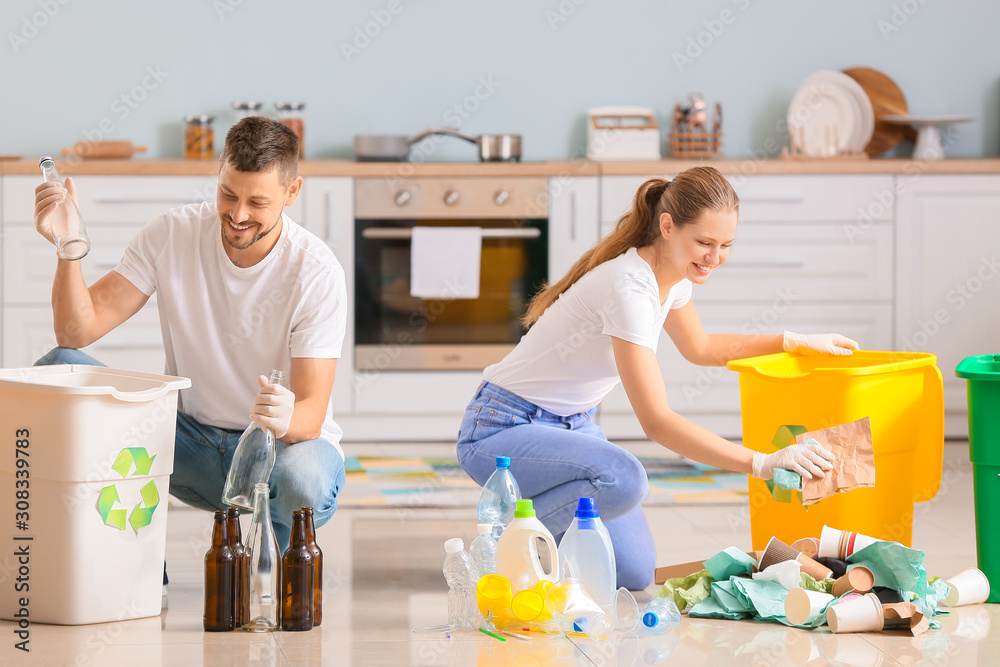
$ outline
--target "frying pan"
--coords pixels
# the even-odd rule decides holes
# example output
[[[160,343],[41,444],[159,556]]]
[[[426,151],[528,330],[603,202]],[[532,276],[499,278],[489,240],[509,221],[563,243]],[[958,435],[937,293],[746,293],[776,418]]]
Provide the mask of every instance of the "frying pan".
[[[404,135],[355,135],[353,142],[355,158],[360,161],[374,161],[385,162],[408,161],[410,153],[410,147],[414,140]]]

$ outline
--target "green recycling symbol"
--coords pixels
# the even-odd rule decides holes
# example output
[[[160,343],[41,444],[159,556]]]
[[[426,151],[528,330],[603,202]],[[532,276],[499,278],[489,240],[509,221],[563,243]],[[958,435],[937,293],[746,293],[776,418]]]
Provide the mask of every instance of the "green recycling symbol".
[[[125,531],[126,519],[137,535],[140,528],[149,525],[160,498],[154,480],[151,480],[139,490],[143,502],[137,504],[129,515],[126,508],[115,509],[114,505],[121,502],[117,488],[114,484],[101,488],[98,503],[98,511],[105,525],[111,526]],[[155,456],[150,457],[144,447],[130,447],[122,450],[110,468],[126,479],[130,473],[134,476],[140,476],[148,474]]]

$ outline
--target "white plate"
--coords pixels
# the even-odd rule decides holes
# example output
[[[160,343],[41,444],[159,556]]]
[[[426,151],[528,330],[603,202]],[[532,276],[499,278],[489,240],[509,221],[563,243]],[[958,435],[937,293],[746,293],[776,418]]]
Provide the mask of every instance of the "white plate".
[[[796,93],[789,107],[787,120],[794,144],[806,155],[824,157],[845,152],[862,150],[870,139],[874,128],[874,114],[870,101],[858,84],[845,74],[834,71],[819,71],[807,78]]]

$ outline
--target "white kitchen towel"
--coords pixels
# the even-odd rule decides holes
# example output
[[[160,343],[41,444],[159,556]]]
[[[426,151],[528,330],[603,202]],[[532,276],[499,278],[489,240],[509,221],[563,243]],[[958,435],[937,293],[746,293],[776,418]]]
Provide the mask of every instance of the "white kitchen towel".
[[[482,238],[481,227],[422,227],[413,227],[411,246],[411,269],[410,292],[413,297],[428,299],[473,299],[479,296]]]

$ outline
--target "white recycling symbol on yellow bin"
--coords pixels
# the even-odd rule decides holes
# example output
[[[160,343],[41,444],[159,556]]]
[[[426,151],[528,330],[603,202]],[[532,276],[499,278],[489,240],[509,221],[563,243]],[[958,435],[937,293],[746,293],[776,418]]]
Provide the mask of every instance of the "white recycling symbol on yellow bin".
[[[137,504],[129,514],[126,508],[114,508],[115,504],[121,502],[117,488],[114,484],[101,488],[97,509],[105,525],[111,526],[125,531],[126,519],[137,535],[139,529],[151,523],[153,514],[159,502],[159,496],[154,480],[151,480],[139,490],[143,502]],[[111,468],[125,479],[130,473],[134,476],[148,474],[155,456],[150,457],[144,447],[131,447],[122,449]]]

